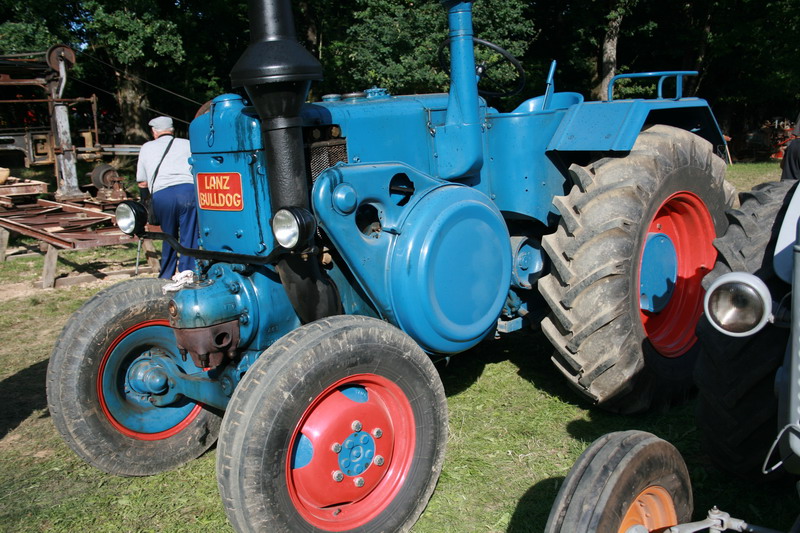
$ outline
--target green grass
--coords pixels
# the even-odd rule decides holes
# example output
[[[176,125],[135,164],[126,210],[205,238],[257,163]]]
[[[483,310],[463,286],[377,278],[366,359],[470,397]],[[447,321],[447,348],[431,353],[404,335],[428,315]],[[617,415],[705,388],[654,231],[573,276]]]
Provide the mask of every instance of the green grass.
[[[135,244],[121,244],[117,245],[93,248],[85,250],[59,250],[56,271],[56,278],[85,273],[93,273],[106,270],[116,270],[136,267],[137,248]],[[22,238],[16,235],[11,240],[9,246],[19,252],[20,257],[11,256],[0,269],[0,284],[9,283],[31,282],[41,280],[44,261],[44,255],[39,249],[39,242],[31,238]],[[143,250],[139,262],[140,267],[147,266]],[[156,242],[157,249],[160,249],[160,242]]]
[[[797,495],[793,485],[756,486],[726,477],[712,467],[701,449],[693,418],[694,402],[670,411],[633,417],[610,414],[583,404],[549,362],[550,345],[538,331],[491,340],[438,366],[449,399],[450,427],[446,460],[438,487],[414,531],[418,533],[463,532],[536,532],[542,530],[559,487],[574,461],[591,441],[609,431],[638,428],[652,432],[676,444],[688,463],[694,487],[696,518],[702,518],[713,504],[737,517],[768,527],[788,530],[797,512]],[[0,471],[0,532],[230,532],[216,489],[214,450],[177,470],[146,478],[119,478],[91,469],[73,454],[56,433],[47,413],[45,391],[46,364],[57,334],[72,312],[101,287],[97,283],[80,287],[36,291],[17,298],[3,300],[0,316]],[[729,177],[742,190],[754,182],[778,178],[775,164],[753,166],[740,164],[730,168]],[[1,282],[26,282],[28,273],[11,262],[0,265]],[[99,257],[77,253],[74,261],[103,262],[102,248]],[[38,277],[40,269],[33,265],[26,268]]]
[[[776,181],[780,180],[781,170],[778,162],[760,162],[758,163],[738,163],[728,166],[727,175],[727,179],[736,187],[738,191],[746,191],[758,184],[767,181]]]

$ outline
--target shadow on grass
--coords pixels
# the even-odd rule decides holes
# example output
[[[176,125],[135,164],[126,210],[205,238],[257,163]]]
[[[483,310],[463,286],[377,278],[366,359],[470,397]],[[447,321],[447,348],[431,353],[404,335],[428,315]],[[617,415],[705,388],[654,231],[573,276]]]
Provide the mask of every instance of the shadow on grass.
[[[553,478],[543,479],[528,489],[519,502],[512,516],[507,528],[507,533],[531,533],[543,531],[547,522],[550,509],[542,505],[543,501],[550,502],[554,500],[564,477]]]
[[[0,382],[0,403],[3,407],[0,411],[0,440],[36,411],[47,408],[46,391],[46,375],[48,360],[44,360],[18,372]]]
[[[463,353],[452,356],[449,360],[438,361],[437,365],[448,396],[455,395],[470,388],[482,374],[486,366],[508,360],[518,367],[518,374],[537,388],[570,404],[585,406],[550,361],[551,344],[540,331],[524,330],[504,335],[497,339],[490,339]]]

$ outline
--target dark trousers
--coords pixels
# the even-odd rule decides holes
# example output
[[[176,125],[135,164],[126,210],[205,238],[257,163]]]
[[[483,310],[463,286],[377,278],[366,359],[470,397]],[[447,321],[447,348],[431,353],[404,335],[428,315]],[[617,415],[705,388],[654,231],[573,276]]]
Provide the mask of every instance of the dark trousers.
[[[153,207],[161,222],[162,231],[177,238],[181,245],[187,248],[198,248],[197,212],[195,188],[193,184],[181,184],[162,189],[153,194]],[[195,265],[194,257],[182,255],[178,259],[178,254],[165,240],[162,244],[161,270],[158,277],[169,279],[178,271],[191,270]]]
[[[782,180],[791,179],[800,179],[800,138],[798,138],[793,140],[787,145],[781,165],[782,167]]]

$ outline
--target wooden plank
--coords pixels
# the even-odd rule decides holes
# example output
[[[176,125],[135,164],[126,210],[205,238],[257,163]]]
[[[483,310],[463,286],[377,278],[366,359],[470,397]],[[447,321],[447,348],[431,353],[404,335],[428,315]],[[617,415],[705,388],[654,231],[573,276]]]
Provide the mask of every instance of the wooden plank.
[[[42,288],[53,288],[55,285],[55,279],[58,255],[58,248],[52,244],[48,244],[47,252],[45,256],[42,279]]]
[[[8,245],[9,240],[10,232],[4,228],[0,228],[0,262],[5,262],[6,258],[6,253]]]
[[[159,256],[152,239],[143,239],[142,243],[142,247],[145,252],[145,256],[148,264],[151,269],[156,272],[160,272],[160,261]]]
[[[82,274],[74,276],[64,276],[55,279],[54,286],[56,288],[66,287],[103,280],[125,279],[137,276],[134,268],[120,270],[104,272],[102,271]],[[143,267],[139,269],[139,274],[158,274],[159,269],[154,270],[149,267]]]
[[[77,213],[84,213],[93,216],[99,216],[110,220],[114,219],[114,213],[105,212],[99,209],[89,208],[82,207],[74,204],[62,202],[58,202],[40,199],[36,202],[41,206],[50,207],[54,207],[61,208],[64,212]]]

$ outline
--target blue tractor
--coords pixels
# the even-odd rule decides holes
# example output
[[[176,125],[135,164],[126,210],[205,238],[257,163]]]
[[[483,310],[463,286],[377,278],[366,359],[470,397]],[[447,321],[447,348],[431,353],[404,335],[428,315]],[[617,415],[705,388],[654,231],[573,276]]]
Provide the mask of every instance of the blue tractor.
[[[56,343],[48,371],[48,405],[57,428],[75,452],[95,467],[118,475],[145,475],[163,471],[200,455],[217,441],[217,476],[227,515],[236,530],[393,531],[409,529],[426,505],[441,470],[448,428],[445,394],[432,360],[468,350],[482,341],[539,324],[555,348],[553,362],[582,396],[613,411],[634,412],[680,400],[687,393],[699,348],[693,328],[702,311],[702,278],[717,258],[712,240],[725,229],[725,163],[717,154],[725,142],[707,102],[682,96],[683,72],[648,73],[658,84],[658,98],[585,103],[578,93],[555,92],[551,68],[545,92],[509,112],[499,112],[481,96],[516,92],[525,78],[520,63],[502,48],[472,36],[472,1],[442,0],[449,19],[449,94],[395,96],[377,88],[306,102],[311,82],[321,78],[321,64],[296,42],[289,0],[254,0],[250,6],[251,43],[232,70],[232,81],[247,95],[222,94],[191,125],[192,165],[197,184],[201,249],[185,250],[171,237],[147,232],[144,207],[129,201],[118,208],[117,222],[127,233],[160,237],[199,260],[192,281],[176,289],[153,279],[134,279],[102,291],[75,313]],[[475,59],[478,46],[505,60],[517,77],[507,89],[484,88],[497,64]],[[675,87],[675,95],[663,96],[664,84]]]

